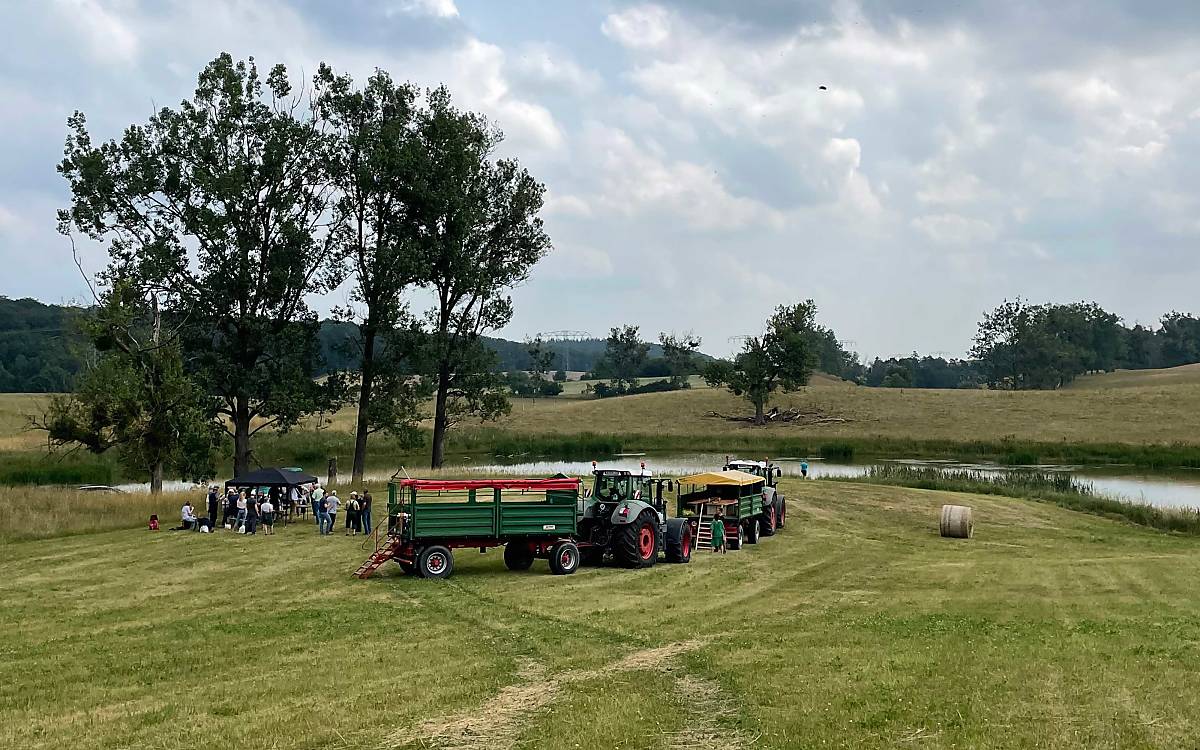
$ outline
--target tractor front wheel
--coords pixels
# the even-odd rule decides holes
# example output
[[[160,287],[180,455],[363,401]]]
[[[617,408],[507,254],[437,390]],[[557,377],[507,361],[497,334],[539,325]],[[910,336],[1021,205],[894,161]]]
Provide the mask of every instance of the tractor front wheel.
[[[667,519],[666,539],[665,543],[666,561],[670,563],[686,563],[690,562],[693,546],[692,530],[686,519],[680,518]]]
[[[531,566],[534,560],[534,554],[527,543],[521,542],[510,542],[505,545],[503,555],[505,565],[509,570],[516,571],[521,571],[528,570]]]
[[[565,541],[555,545],[550,551],[549,558],[549,566],[552,573],[556,575],[565,575],[574,573],[579,567],[581,560],[580,550],[574,542]]]
[[[748,544],[756,544],[759,539],[759,521],[761,517],[756,517],[750,519],[745,525],[745,542]]]
[[[447,578],[451,575],[453,568],[453,557],[450,549],[440,545],[432,545],[421,551],[417,559],[416,567],[420,577],[442,579]]]
[[[658,548],[658,521],[657,514],[649,509],[642,511],[632,523],[616,527],[613,531],[612,551],[615,560],[624,567],[633,568],[640,568],[653,566],[657,560]]]
[[[777,518],[777,523],[776,525],[777,529],[782,529],[785,527],[786,511],[786,504],[784,499],[780,498],[778,501],[779,510]]]

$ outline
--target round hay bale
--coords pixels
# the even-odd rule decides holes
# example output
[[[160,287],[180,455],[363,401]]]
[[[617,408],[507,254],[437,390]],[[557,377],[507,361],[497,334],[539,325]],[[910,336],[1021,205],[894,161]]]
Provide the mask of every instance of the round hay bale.
[[[951,505],[943,505],[941,511],[940,526],[939,530],[942,537],[967,539],[971,537],[973,532],[973,521],[972,508],[967,506]]]

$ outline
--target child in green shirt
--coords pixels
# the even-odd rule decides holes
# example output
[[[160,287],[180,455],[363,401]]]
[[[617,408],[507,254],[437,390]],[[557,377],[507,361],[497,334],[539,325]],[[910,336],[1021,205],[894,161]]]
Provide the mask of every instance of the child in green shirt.
[[[711,545],[713,552],[718,552],[727,553],[725,541],[725,527],[721,512],[719,510],[711,521],[711,534],[712,538]]]

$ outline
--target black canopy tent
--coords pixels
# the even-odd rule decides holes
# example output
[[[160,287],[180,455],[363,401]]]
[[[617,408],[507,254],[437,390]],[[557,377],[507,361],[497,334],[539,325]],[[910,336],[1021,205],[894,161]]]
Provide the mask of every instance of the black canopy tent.
[[[277,487],[288,488],[317,482],[317,477],[300,471],[281,468],[263,468],[234,478],[225,482],[225,487]]]
[[[304,485],[317,483],[317,477],[298,470],[283,468],[264,468],[233,478],[225,483],[226,487],[268,488],[286,490]],[[289,522],[294,509],[291,494],[286,492],[280,493],[281,497],[276,511],[283,522]]]

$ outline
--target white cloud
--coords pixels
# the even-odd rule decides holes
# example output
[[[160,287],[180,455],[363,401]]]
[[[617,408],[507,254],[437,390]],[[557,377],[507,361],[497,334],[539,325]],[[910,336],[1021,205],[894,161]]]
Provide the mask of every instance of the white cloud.
[[[592,279],[608,277],[614,273],[614,263],[609,253],[592,246],[576,243],[566,243],[556,246],[542,263],[537,268],[536,272],[539,277],[543,275],[553,278],[573,279],[584,278]]]
[[[389,14],[398,12],[412,15],[427,16],[438,18],[453,18],[459,16],[459,11],[454,0],[399,0],[387,9]]]
[[[672,160],[655,151],[653,145],[639,145],[625,131],[593,123],[585,133],[584,148],[597,159],[601,175],[601,193],[594,202],[626,216],[652,214],[668,221],[682,222],[682,229],[728,230],[760,222],[777,224],[782,220],[778,214],[759,202],[730,194],[712,167],[683,160]]]
[[[601,84],[600,76],[593,71],[585,69],[576,62],[564,51],[552,45],[539,43],[524,45],[514,56],[513,68],[515,73],[543,87],[548,86],[556,87],[577,95],[594,94]]]
[[[994,241],[998,235],[997,229],[990,223],[983,220],[950,213],[919,216],[911,220],[911,224],[935,242],[944,245],[967,245]]]
[[[62,19],[84,37],[93,56],[103,62],[128,64],[133,62],[137,56],[139,48],[138,35],[121,17],[134,9],[126,0],[118,0],[112,12],[96,0],[54,0],[54,6]]]
[[[624,46],[634,48],[654,48],[664,43],[670,37],[670,25],[667,10],[653,4],[633,7],[610,15],[604,20],[601,28],[605,34]]]

